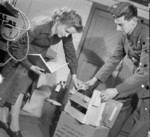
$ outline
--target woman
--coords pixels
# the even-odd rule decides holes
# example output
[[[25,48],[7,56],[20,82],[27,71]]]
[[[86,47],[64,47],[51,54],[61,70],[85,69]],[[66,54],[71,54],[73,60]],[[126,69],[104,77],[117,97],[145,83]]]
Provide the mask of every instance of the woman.
[[[19,114],[22,102],[24,95],[29,89],[29,88],[33,90],[40,74],[42,74],[44,70],[32,64],[26,57],[24,60],[20,61],[12,60],[6,64],[2,70],[1,74],[4,78],[3,83],[0,84],[0,99],[1,97],[0,103],[1,107],[0,122],[0,128],[7,130],[11,137],[23,137],[20,131],[19,122]],[[30,45],[28,54],[31,53],[40,53],[44,57],[46,57],[46,52],[50,46],[62,41],[65,54],[66,61],[68,62],[68,66],[72,75],[72,78],[76,87],[79,88],[81,80],[80,82],[76,77],[77,67],[77,60],[75,51],[73,43],[72,34],[82,32],[83,29],[81,16],[74,10],[70,10],[63,8],[64,9],[56,10],[53,15],[52,18],[45,21],[40,24],[32,24],[30,29],[28,32]],[[24,57],[27,51],[26,45],[27,41],[27,35],[23,34],[17,41],[10,44],[9,52],[17,59],[25,58]],[[7,117],[11,108],[11,119],[10,126],[8,129],[7,121]]]

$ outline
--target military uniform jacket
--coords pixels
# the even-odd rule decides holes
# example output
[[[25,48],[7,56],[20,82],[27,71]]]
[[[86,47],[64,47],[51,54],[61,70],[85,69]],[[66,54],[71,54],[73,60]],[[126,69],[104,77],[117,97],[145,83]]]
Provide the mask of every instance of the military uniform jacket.
[[[143,84],[145,84],[149,79],[149,30],[147,27],[140,23],[138,23],[134,30],[131,34],[130,36],[123,36],[118,43],[118,45],[115,51],[112,56],[108,60],[96,74],[95,77],[101,81],[101,82],[105,82],[105,81],[112,73],[116,67],[125,56],[127,56],[133,63],[136,69],[133,75],[132,75],[120,84],[116,86],[117,89],[119,93],[122,93],[129,92],[134,89],[135,89]],[[143,94],[142,92],[142,98],[149,96],[149,92],[148,91]]]

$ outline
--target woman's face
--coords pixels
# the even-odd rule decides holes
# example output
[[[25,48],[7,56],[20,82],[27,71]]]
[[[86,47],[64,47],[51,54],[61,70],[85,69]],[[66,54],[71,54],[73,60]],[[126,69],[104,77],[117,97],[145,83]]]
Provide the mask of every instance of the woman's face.
[[[63,37],[68,37],[68,35],[75,33],[77,33],[76,29],[72,26],[73,27],[69,27],[68,25],[63,24],[59,22],[56,27],[56,33],[60,38]]]

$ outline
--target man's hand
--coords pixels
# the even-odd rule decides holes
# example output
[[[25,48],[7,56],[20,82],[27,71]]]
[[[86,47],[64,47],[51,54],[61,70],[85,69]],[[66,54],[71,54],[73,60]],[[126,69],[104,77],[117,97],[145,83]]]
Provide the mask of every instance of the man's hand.
[[[45,70],[37,66],[32,65],[30,69],[31,70],[35,72],[37,74],[41,75]]]
[[[100,96],[103,102],[104,101],[105,103],[105,101],[109,101],[108,100],[113,98],[118,95],[118,92],[116,88],[109,88],[103,91],[102,92]]]

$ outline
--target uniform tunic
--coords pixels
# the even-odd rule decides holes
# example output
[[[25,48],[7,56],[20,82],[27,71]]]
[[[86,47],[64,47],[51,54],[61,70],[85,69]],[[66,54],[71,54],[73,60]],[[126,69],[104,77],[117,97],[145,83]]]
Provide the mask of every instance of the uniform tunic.
[[[118,64],[122,61],[122,63],[115,81],[114,87],[118,90],[119,94],[116,98],[116,99],[122,101],[120,102],[124,102],[124,105],[112,129],[111,130],[109,137],[116,137],[118,133],[125,121],[129,116],[131,111],[130,104],[131,98],[134,93],[138,93],[139,99],[142,99],[141,110],[146,108],[148,110],[144,111],[138,112],[141,116],[141,117],[146,115],[148,117],[146,117],[145,121],[146,123],[149,119],[148,114],[150,113],[149,102],[150,99],[149,90],[139,90],[141,89],[141,85],[146,83],[149,79],[149,30],[147,27],[140,23],[138,23],[134,30],[129,37],[127,34],[127,36],[123,35],[119,42],[117,47],[114,53],[111,58],[107,61],[97,73],[95,76],[98,79],[102,82],[105,82],[107,79],[112,73]]]
[[[2,84],[0,84],[0,97],[3,99],[0,101],[0,105],[2,105],[6,102],[13,104],[14,104],[17,98],[20,93],[26,93],[32,86],[36,87],[34,86],[38,79],[38,75],[29,69],[32,65],[30,61],[26,58],[23,61],[19,62],[12,60],[5,65],[1,72],[3,77],[4,77],[4,80]],[[50,20],[45,21],[40,24],[34,23],[33,22],[29,32],[28,30],[30,46],[29,47],[29,53],[27,54],[34,53],[40,53],[45,59],[47,51],[50,46],[62,41],[65,55],[66,62],[68,62],[68,66],[70,70],[71,74],[76,74],[77,70],[77,60],[75,50],[73,43],[72,35],[71,34],[67,37],[59,38],[56,34],[52,36],[52,26],[54,25],[54,21]],[[22,59],[25,55],[27,51],[27,35],[23,34],[20,39],[16,41],[18,42],[12,43],[10,45],[10,50],[9,50],[13,55],[14,57],[18,59]]]

